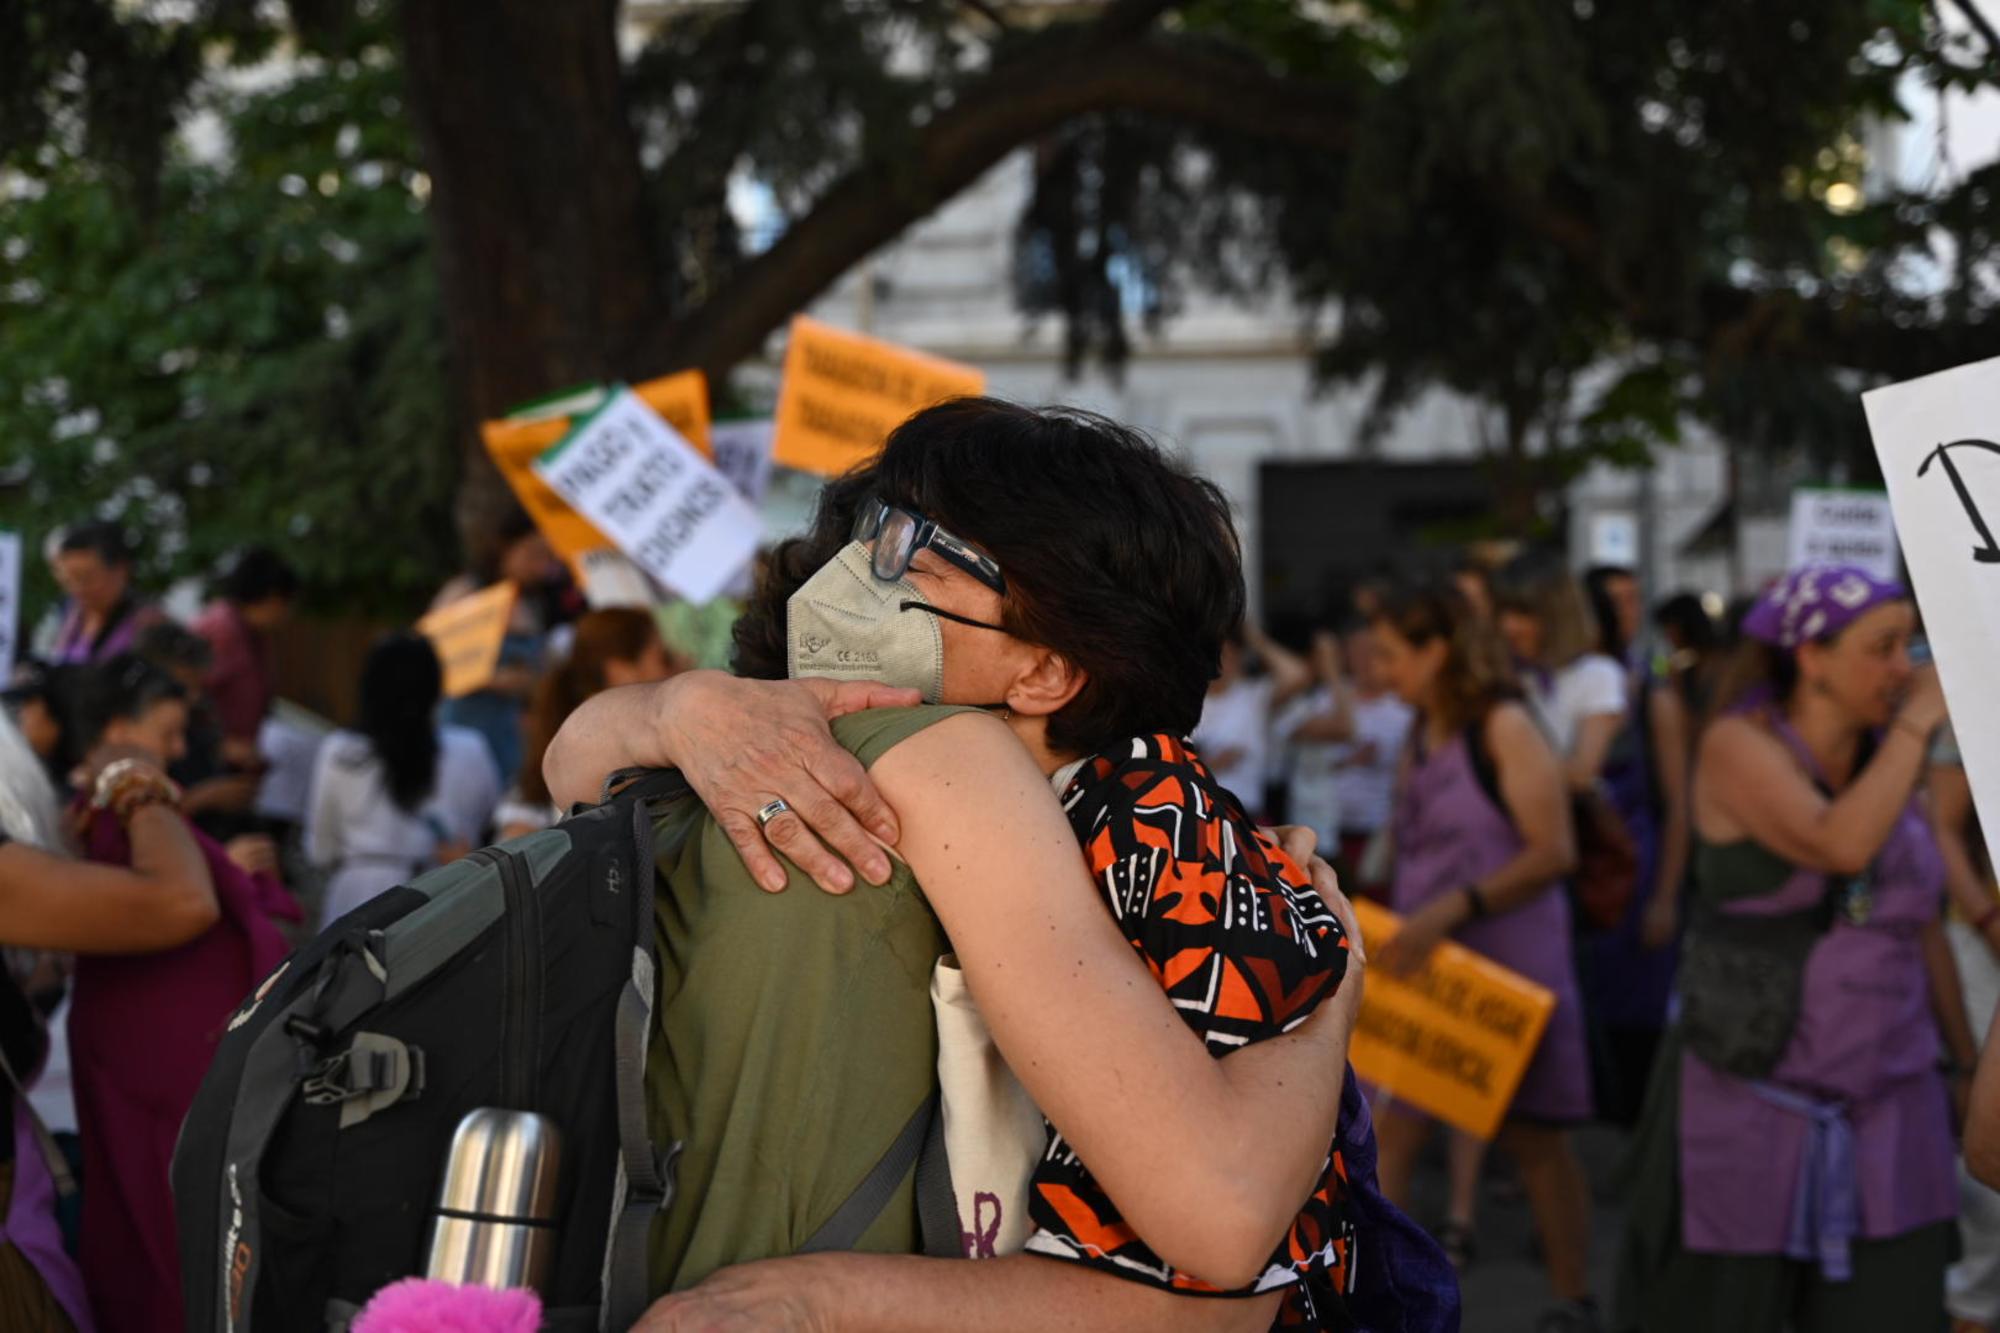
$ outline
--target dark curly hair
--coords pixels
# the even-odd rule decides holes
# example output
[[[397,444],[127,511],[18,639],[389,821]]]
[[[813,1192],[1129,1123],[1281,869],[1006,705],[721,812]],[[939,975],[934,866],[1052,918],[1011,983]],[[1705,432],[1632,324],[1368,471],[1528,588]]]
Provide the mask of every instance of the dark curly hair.
[[[1084,754],[1149,731],[1187,735],[1199,720],[1207,687],[1218,673],[1222,641],[1241,624],[1245,605],[1241,552],[1224,494],[1212,483],[1186,470],[1141,433],[1092,413],[1066,408],[1028,408],[988,398],[963,398],[920,411],[892,433],[879,457],[826,485],[810,532],[776,548],[734,633],[736,670],[742,675],[773,679],[786,675],[785,607],[790,595],[848,542],[862,502],[875,497],[916,509],[987,552],[1007,576],[1001,623],[1015,636],[1063,654],[1086,678],[1078,696],[1049,720],[1048,743],[1058,751]]]

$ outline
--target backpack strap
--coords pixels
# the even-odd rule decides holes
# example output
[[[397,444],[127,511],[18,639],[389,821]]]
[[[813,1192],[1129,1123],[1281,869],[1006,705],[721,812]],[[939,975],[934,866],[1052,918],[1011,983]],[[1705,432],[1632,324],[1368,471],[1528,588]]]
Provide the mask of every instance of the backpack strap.
[[[0,1069],[12,1091],[14,1103],[25,1114],[39,1153],[44,1161],[59,1199],[66,1201],[77,1195],[78,1187],[65,1156],[43,1118],[30,1099],[26,1088],[9,1061],[4,1049],[0,1049]]]
[[[925,1098],[871,1170],[836,1210],[796,1252],[805,1253],[852,1250],[887,1206],[908,1174],[915,1168],[920,1223],[926,1253],[937,1257],[962,1257],[963,1253],[942,1138],[942,1115],[936,1090]],[[944,1227],[948,1221],[950,1236],[947,1244]]]
[[[1482,792],[1496,809],[1511,822],[1512,817],[1502,792],[1496,763],[1486,743],[1485,732],[1487,717],[1482,717],[1466,727],[1463,736],[1472,773]]]
[[[915,1188],[924,1253],[932,1258],[964,1258],[965,1242],[961,1228],[944,1135],[941,1102],[933,1112],[916,1164]]]
[[[644,1083],[656,990],[654,909],[655,861],[651,815],[653,804],[685,794],[689,787],[677,770],[649,772],[617,797],[631,802],[635,928],[631,975],[620,997],[614,1023],[615,1104],[620,1150],[602,1278],[603,1299],[599,1327],[609,1333],[632,1327],[649,1304],[647,1249],[653,1217],[674,1200],[673,1170],[681,1144],[677,1143],[656,1154],[647,1121]]]

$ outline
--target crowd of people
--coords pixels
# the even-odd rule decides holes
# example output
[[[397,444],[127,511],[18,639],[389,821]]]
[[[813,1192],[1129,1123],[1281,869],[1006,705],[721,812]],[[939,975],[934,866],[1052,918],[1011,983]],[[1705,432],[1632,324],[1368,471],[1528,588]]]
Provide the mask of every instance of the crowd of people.
[[[293,568],[267,548],[247,548],[223,563],[203,609],[182,625],[138,591],[131,537],[116,524],[89,521],[59,533],[48,554],[65,603],[0,694],[0,940],[9,950],[0,990],[0,1047],[7,1055],[12,1185],[0,1264],[27,1262],[45,1281],[0,1279],[0,1327],[155,1331],[178,1326],[180,1278],[168,1171],[181,1125],[231,1012],[301,939],[377,894],[494,838],[548,825],[558,817],[539,774],[539,751],[580,701],[603,687],[664,678],[678,668],[650,612],[629,608],[585,610],[558,624],[562,576],[537,533],[510,529],[499,565],[531,591],[490,686],[448,701],[431,641],[410,630],[385,636],[366,652],[350,725],[320,736],[275,718],[274,640],[301,591]],[[462,578],[441,590],[441,603],[474,589]]]
[[[101,522],[66,530],[48,552],[66,601],[7,688],[0,740],[0,1029],[14,1148],[1,1162],[0,1326],[170,1330],[181,1302],[168,1167],[182,1122],[229,1015],[301,938],[486,841],[543,830],[625,767],[678,766],[702,801],[682,812],[647,1093],[655,1138],[680,1142],[680,1207],[653,1232],[651,1329],[731,1316],[875,1327],[1040,1326],[1057,1311],[1100,1327],[1454,1328],[1458,1272],[1480,1262],[1478,1203],[1497,1173],[1525,1195],[1553,1300],[1537,1332],[2000,1327],[2000,1199],[1961,1167],[1954,1148],[2000,976],[2000,896],[1908,590],[1849,567],[1799,568],[1728,610],[1690,591],[1646,603],[1638,575],[1540,550],[1390,571],[1358,582],[1322,624],[1255,625],[1226,499],[1133,431],[1089,414],[965,399],[917,413],[870,463],[827,484],[811,530],[769,553],[734,631],[734,675],[689,668],[650,607],[586,607],[543,537],[516,515],[437,603],[507,580],[521,591],[491,678],[452,699],[430,640],[399,631],[369,647],[346,726],[305,743],[274,714],[273,644],[301,588],[269,550],[239,551],[185,627],[139,594],[127,533]],[[977,1185],[979,1275],[924,1253],[913,1213],[860,1254],[789,1255],[814,1227],[764,1202],[852,1169],[853,1145],[891,1136],[940,1079],[934,1037],[943,993],[975,1009],[1030,1111],[1019,1153],[952,1151],[962,1217]],[[1555,1006],[1492,1145],[1344,1069],[1365,966],[1409,976],[1448,938],[1547,989]],[[1630,1136],[1616,1289],[1592,1289],[1592,1193],[1574,1131],[1601,1121]],[[1441,1134],[1447,1200],[1422,1230],[1407,1220],[1418,1166]],[[1385,943],[1360,940],[1342,888],[1402,918]],[[739,1110],[811,1103],[835,1126],[813,1136]],[[770,1044],[816,1052],[811,1094]],[[810,680],[821,661],[872,665],[840,686]],[[695,963],[728,946],[722,980]]]

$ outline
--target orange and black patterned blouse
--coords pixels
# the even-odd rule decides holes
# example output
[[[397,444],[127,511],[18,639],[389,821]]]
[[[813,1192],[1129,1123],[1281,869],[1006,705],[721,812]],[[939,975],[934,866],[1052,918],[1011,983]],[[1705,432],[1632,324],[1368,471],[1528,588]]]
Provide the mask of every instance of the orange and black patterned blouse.
[[[1337,988],[1346,970],[1348,940],[1305,873],[1249,818],[1186,742],[1154,734],[1086,761],[1063,795],[1064,806],[1112,915],[1184,1018],[1216,1056],[1290,1030]],[[1245,1297],[1285,1289],[1280,1328],[1344,1328],[1353,1228],[1343,1209],[1347,1174],[1336,1145],[1332,1144],[1317,1189],[1255,1284],[1224,1292],[1165,1264],[1136,1235],[1054,1128],[1032,1183],[1029,1251],[1193,1295]]]

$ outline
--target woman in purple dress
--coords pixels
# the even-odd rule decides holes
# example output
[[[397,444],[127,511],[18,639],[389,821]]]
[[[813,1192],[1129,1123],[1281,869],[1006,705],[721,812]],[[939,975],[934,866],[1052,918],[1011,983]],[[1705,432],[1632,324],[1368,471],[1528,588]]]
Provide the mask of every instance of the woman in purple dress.
[[[1569,905],[1561,884],[1576,858],[1562,767],[1515,688],[1499,638],[1455,589],[1442,585],[1387,591],[1378,602],[1374,621],[1383,673],[1395,691],[1419,712],[1398,786],[1393,829],[1396,863],[1390,902],[1405,924],[1378,956],[1390,972],[1412,968],[1445,936],[1553,990],[1557,1004],[1497,1140],[1517,1160],[1559,1304],[1537,1326],[1546,1333],[1596,1330],[1597,1316],[1588,1289],[1589,1190],[1567,1128],[1591,1116],[1590,1076],[1572,955]],[[1406,1201],[1412,1166],[1433,1129],[1429,1120],[1385,1099],[1377,1105],[1381,1183],[1392,1201]],[[1453,1134],[1451,1214],[1443,1237],[1463,1254],[1469,1239],[1483,1143]]]
[[[1719,690],[1720,713],[1701,741],[1693,784],[1694,868],[1678,1025],[1663,1048],[1637,1141],[1617,1326],[1624,1329],[1834,1333],[1838,1330],[1943,1328],[1944,1277],[1957,1208],[1951,1105],[1976,1054],[1941,924],[1942,863],[1916,794],[1945,704],[1933,669],[1914,670],[1907,651],[1916,616],[1906,591],[1851,567],[1804,567],[1763,594],[1744,622],[1745,643]]]

